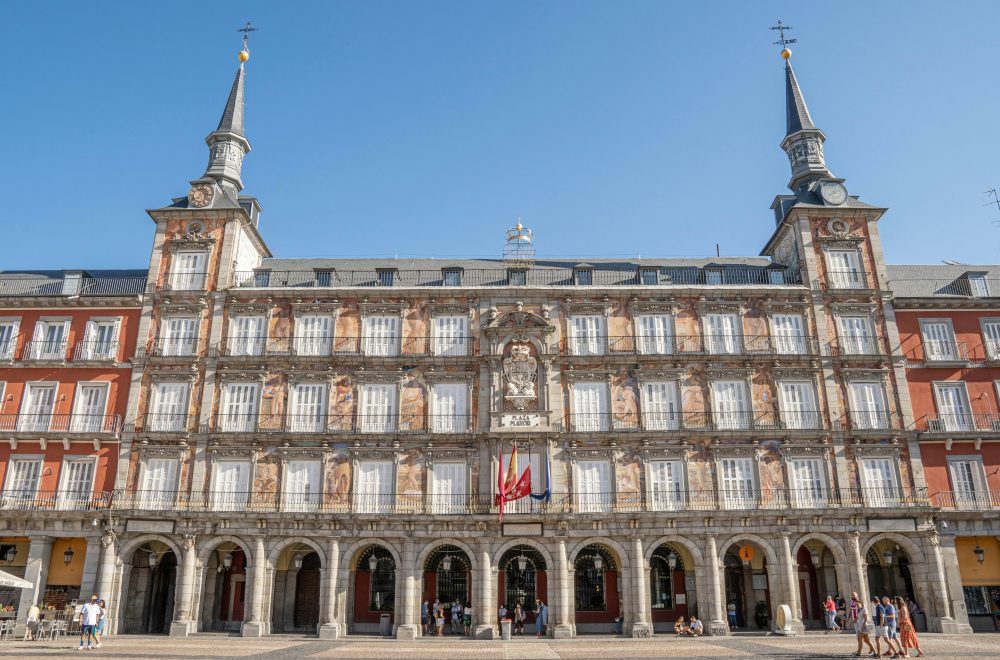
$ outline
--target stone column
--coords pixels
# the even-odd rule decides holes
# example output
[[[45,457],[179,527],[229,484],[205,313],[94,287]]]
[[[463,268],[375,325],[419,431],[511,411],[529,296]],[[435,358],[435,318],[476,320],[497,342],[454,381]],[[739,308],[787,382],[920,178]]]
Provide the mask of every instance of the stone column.
[[[325,567],[326,583],[325,599],[323,603],[321,624],[318,633],[320,639],[337,639],[341,633],[336,611],[340,557],[339,537],[332,537],[328,540],[327,553],[327,563]]]
[[[928,567],[927,576],[933,585],[932,592],[934,594],[935,620],[928,622],[931,629],[941,633],[954,634],[962,632],[959,625],[952,616],[947,579],[944,567],[941,549],[941,539],[936,530],[932,530],[925,535],[925,546],[928,557]]]
[[[30,538],[28,554],[24,575],[24,579],[31,583],[33,587],[21,589],[15,632],[16,638],[23,638],[26,625],[27,613],[32,604],[39,604],[42,599],[47,582],[47,576],[51,555],[53,538],[45,536],[39,536]]]
[[[251,608],[249,621],[244,622],[242,630],[242,637],[259,637],[265,635],[265,625],[263,618],[264,590],[267,558],[264,537],[258,536],[255,540],[253,555],[252,572]]]
[[[192,534],[185,534],[182,541],[182,559],[176,607],[176,616],[170,627],[169,636],[188,636],[195,628],[192,612],[193,595],[197,557],[195,547],[196,536]]]
[[[413,640],[420,636],[420,626],[417,622],[420,611],[419,596],[417,592],[415,567],[416,561],[415,543],[412,537],[403,538],[401,555],[402,569],[402,579],[403,607],[397,610],[396,639]]]
[[[790,626],[792,634],[803,634],[805,630],[804,625],[801,620],[801,605],[799,601],[797,573],[797,564],[791,553],[790,536],[787,532],[781,533],[782,562],[784,566],[785,600],[791,611],[791,621],[788,622]]]
[[[646,611],[649,604],[646,570],[642,539],[637,536],[632,539],[632,551],[633,575],[634,613],[631,631],[631,637],[650,637],[652,633],[652,628],[646,616]]]
[[[492,563],[490,549],[490,539],[486,537],[479,537],[477,550],[479,565],[479,597],[474,608],[474,638],[479,639],[491,639],[495,637],[494,619],[495,605],[493,597],[493,587],[495,582],[492,569]]]
[[[95,590],[99,597],[105,599],[107,603],[116,602],[121,600],[113,594],[113,590],[117,567],[117,552],[115,535],[109,529],[101,536],[101,550],[100,567],[97,585]],[[109,633],[114,630],[114,618],[110,615],[117,610],[108,607],[104,629]]]
[[[860,532],[853,530],[848,533],[847,540],[851,584],[840,586],[846,591],[842,594],[849,605],[851,592],[856,592],[867,608],[869,604],[867,578],[865,566],[860,549]]]
[[[837,585],[835,590],[844,598],[845,602],[849,602],[849,595],[851,583],[850,572],[850,568],[848,563],[835,562],[834,566]]]
[[[972,634],[972,629],[968,619],[967,607],[965,602],[959,565],[959,559],[955,543],[955,535],[948,534],[940,537],[940,555],[945,574],[946,581],[951,608],[951,615],[954,621],[954,632],[962,634]]]
[[[719,569],[720,561],[718,553],[715,533],[706,533],[706,554],[709,601],[698,608],[707,613],[709,617],[708,631],[711,635],[722,636],[729,635],[730,631],[723,610],[724,595],[721,590]]]
[[[570,638],[574,636],[574,627],[570,620],[570,579],[565,537],[559,537],[557,541],[557,596],[554,625],[552,629],[552,636],[557,639],[564,638]],[[550,611],[550,625],[552,624]]]

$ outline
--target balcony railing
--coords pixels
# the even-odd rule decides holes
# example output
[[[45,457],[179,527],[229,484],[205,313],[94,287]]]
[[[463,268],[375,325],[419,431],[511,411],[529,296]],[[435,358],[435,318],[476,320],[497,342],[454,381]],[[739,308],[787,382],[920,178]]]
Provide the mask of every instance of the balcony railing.
[[[885,351],[883,349],[881,340],[876,336],[858,336],[854,337],[841,337],[831,340],[828,345],[830,350],[830,355],[836,357],[850,357],[863,356],[884,355]]]
[[[849,412],[840,418],[839,422],[844,430],[864,432],[899,430],[899,419],[895,413],[876,410],[862,410]]]
[[[161,433],[187,433],[192,432],[196,424],[195,418],[185,413],[147,413],[143,419],[141,426],[140,431],[144,432]]]
[[[65,361],[68,356],[68,347],[69,345],[67,340],[31,340],[26,343],[22,355],[22,360],[59,361]]]
[[[116,360],[119,352],[119,343],[117,340],[111,341],[101,341],[87,341],[79,342],[74,346],[73,357],[73,361],[97,361],[104,362]]]
[[[77,491],[66,490],[48,491],[36,491],[10,489],[0,491],[0,510],[17,510],[94,511],[109,508],[111,501],[111,493],[107,492],[93,493],[81,493]]]
[[[478,350],[478,340],[473,337],[444,337],[424,336],[387,338],[350,336],[323,337],[285,336],[278,337],[230,338],[219,344],[219,354],[228,357],[292,356],[298,357],[348,356],[353,355],[375,357],[410,356],[461,356],[474,355]]]
[[[907,293],[906,297],[931,297],[948,296],[982,298],[1000,296],[1000,279],[992,278],[970,278],[964,275],[960,276],[936,279],[932,278],[923,279],[915,278],[894,279],[889,282],[890,288],[897,290],[904,289],[908,291],[916,290],[928,292],[915,294]]]
[[[441,269],[402,270],[386,269],[307,271],[244,271],[235,273],[235,286],[241,288],[344,288],[367,287],[448,287],[571,286],[577,285],[576,269],[571,267],[537,266],[517,272],[524,278],[516,284],[511,284],[508,270],[498,268],[464,269],[457,284],[453,279],[447,282]],[[617,269],[596,268],[590,272],[589,286],[641,286],[658,287],[681,286],[771,286],[802,285],[801,273],[777,268],[724,268],[672,267],[639,270],[635,267]]]
[[[146,287],[146,277],[108,278],[83,278],[79,280],[70,280],[46,278],[12,278],[0,276],[0,296],[51,296],[78,297],[134,295],[142,294]]]
[[[562,354],[573,356],[620,355],[804,355],[817,354],[815,337],[779,337],[755,335],[669,335],[639,336],[628,335],[620,336],[569,337],[562,341]]]
[[[993,362],[1000,361],[1000,342],[988,340],[983,345],[983,351],[984,351],[986,360]]]
[[[847,269],[831,269],[827,271],[827,288],[834,290],[866,289],[870,287],[869,283],[872,281],[871,275],[861,270]]]
[[[905,488],[877,489],[790,489],[676,490],[668,493],[626,492],[554,492],[548,501],[525,498],[505,504],[504,512],[506,516],[586,513],[608,513],[753,510],[873,508],[899,508],[930,507],[931,503],[924,490]],[[445,495],[426,493],[371,493],[341,492],[319,493],[274,491],[254,492],[209,491],[208,492],[140,491],[116,491],[112,501],[114,510],[190,512],[236,511],[250,513],[312,513],[372,516],[428,514],[449,515],[496,514],[499,508],[492,493],[458,493]]]
[[[15,358],[16,342],[16,338],[13,338],[7,341],[0,342],[0,360],[12,360]]]
[[[825,428],[822,411],[786,411],[781,413],[769,412],[699,412],[677,413],[664,412],[592,413],[569,413],[569,431],[574,432],[677,431],[727,431],[750,430],[765,431],[788,430],[817,430]]]
[[[373,434],[388,433],[466,433],[473,432],[475,417],[465,414],[401,414],[397,413],[384,415],[308,415],[296,414],[276,415],[236,414],[220,413],[213,428],[215,433],[369,433]]]
[[[13,413],[0,415],[0,432],[42,433],[47,432],[78,433],[118,434],[123,426],[119,415],[59,414]]]
[[[207,273],[198,272],[196,273],[172,273],[168,275],[162,287],[164,290],[179,291],[204,291],[207,280]]]
[[[918,421],[918,429],[930,433],[977,433],[981,432],[1000,433],[1000,413],[956,413],[952,414],[945,414],[929,415],[922,419],[922,424]]]
[[[181,338],[158,338],[151,341],[148,348],[141,348],[137,349],[137,357],[192,357],[197,355],[198,345],[199,341],[198,337],[185,337]]]
[[[933,494],[931,498],[933,506],[946,509],[977,511],[1000,509],[1000,491],[982,491],[976,492],[942,491]]]
[[[965,342],[957,341],[925,340],[923,343],[924,361],[928,363],[941,362],[946,362],[967,361],[969,356],[967,346]]]

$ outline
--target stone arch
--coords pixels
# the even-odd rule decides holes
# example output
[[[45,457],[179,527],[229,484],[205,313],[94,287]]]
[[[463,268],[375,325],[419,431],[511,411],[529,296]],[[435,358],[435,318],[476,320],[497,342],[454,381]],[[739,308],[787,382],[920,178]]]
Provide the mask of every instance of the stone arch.
[[[120,553],[120,557],[123,564],[129,564],[132,560],[132,556],[137,549],[147,542],[155,540],[163,543],[169,547],[174,553],[179,565],[183,560],[183,554],[179,546],[169,537],[157,534],[145,534],[134,539],[129,540]]]
[[[249,565],[251,565],[255,558],[249,545],[239,537],[231,535],[224,535],[212,537],[202,542],[201,547],[198,553],[198,561],[199,565],[204,565],[213,551],[221,544],[225,542],[231,542],[240,547],[245,554]]]
[[[923,551],[917,543],[912,539],[897,533],[881,533],[872,536],[861,548],[862,562],[870,549],[878,542],[884,540],[890,540],[896,543],[906,551],[911,562],[922,563],[926,560]]]
[[[494,553],[491,562],[491,569],[494,571],[500,570],[499,563],[505,552],[514,547],[520,545],[532,547],[540,553],[545,560],[546,564],[546,570],[555,570],[555,565],[551,554],[545,546],[534,539],[526,538],[512,538],[499,547]]]
[[[773,567],[780,565],[777,554],[770,542],[758,535],[754,534],[737,534],[732,536],[727,540],[720,544],[718,549],[719,555],[717,558],[721,565],[729,548],[740,541],[750,541],[754,543],[762,549],[767,560],[768,566]]]
[[[618,542],[613,539],[605,537],[589,537],[582,540],[572,547],[568,553],[568,562],[571,567],[574,564],[580,551],[590,545],[602,545],[612,550],[617,556],[619,563],[619,570],[623,573],[628,570],[631,564],[629,555],[625,548]]]
[[[340,554],[341,570],[349,572],[355,570],[354,562],[359,552],[368,547],[374,545],[382,547],[386,549],[392,557],[398,570],[402,570],[401,556],[399,551],[393,543],[387,539],[381,539],[370,538],[357,541],[346,548]]]
[[[832,537],[827,534],[820,532],[812,532],[802,536],[791,545],[791,553],[793,558],[797,556],[798,551],[804,543],[810,540],[814,540],[822,542],[832,553],[836,563],[843,564],[848,563],[848,558],[842,544]]]
[[[476,555],[473,549],[464,542],[455,538],[440,538],[427,543],[418,554],[415,563],[416,571],[423,572],[423,567],[429,555],[437,548],[444,545],[452,545],[464,551],[470,562],[470,569],[474,575],[478,567],[478,563]]]
[[[275,544],[268,555],[268,566],[273,568],[281,554],[286,548],[293,544],[298,543],[309,546],[316,552],[320,559],[322,569],[328,568],[326,555],[320,545],[310,538],[298,536],[300,537],[292,537],[284,539]]]
[[[678,535],[666,535],[656,539],[651,542],[646,544],[643,557],[646,567],[648,567],[650,559],[657,548],[664,544],[675,544],[683,547],[689,552],[694,560],[695,566],[691,566],[691,570],[702,567],[704,564],[703,556],[701,550],[696,543],[686,537]]]

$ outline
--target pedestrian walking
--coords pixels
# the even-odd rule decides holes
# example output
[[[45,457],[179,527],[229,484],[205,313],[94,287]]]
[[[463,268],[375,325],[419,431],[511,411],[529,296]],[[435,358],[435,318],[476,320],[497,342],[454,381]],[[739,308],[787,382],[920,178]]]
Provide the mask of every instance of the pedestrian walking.
[[[464,615],[463,613],[464,621],[465,636],[472,636],[472,626],[473,608],[470,601],[464,606]]]
[[[869,621],[869,616],[864,606],[864,604],[859,598],[856,592],[852,592],[851,597],[851,603],[848,612],[848,622],[853,625],[857,639],[857,649],[852,657],[861,657],[863,644],[868,646],[872,655],[877,657],[875,649],[871,642],[870,637],[873,627]]]
[[[874,625],[875,651],[876,657],[882,657],[882,641],[884,640],[888,651],[887,655],[891,657],[895,657],[895,653],[891,651],[892,647],[888,637],[888,628],[885,615],[885,609],[878,596],[871,597],[872,611],[872,616]]]
[[[91,596],[90,601],[82,606],[80,614],[81,636],[79,650],[84,650],[84,643],[89,651],[92,647],[92,644],[97,624],[100,617],[100,609],[97,603],[97,594]]]
[[[525,613],[523,605],[519,600],[515,606],[513,618],[514,628],[514,634],[519,634],[523,635],[524,631],[524,625]]]
[[[827,628],[827,632],[836,632],[840,630],[835,621],[837,613],[836,604],[832,597],[828,595],[824,603],[824,609]]]
[[[451,610],[451,614],[452,634],[461,634],[462,628],[463,607],[460,601],[456,600],[452,605]]]
[[[901,596],[897,596],[895,600],[896,607],[899,619],[899,638],[900,644],[904,657],[910,657],[909,653],[909,649],[914,649],[918,652],[916,657],[922,657],[924,654],[919,644],[916,634],[915,628],[912,622],[909,607]]]
[[[892,597],[884,596],[882,600],[888,632],[888,644],[892,653],[899,656],[903,656],[903,651],[899,643],[898,636],[898,626],[897,611],[893,603]]]
[[[540,637],[543,635],[547,634],[547,629],[549,617],[548,609],[544,602],[537,598],[536,603],[536,637]]]
[[[96,643],[95,648],[101,648],[102,644],[101,637],[103,634],[105,622],[105,618],[107,613],[106,603],[104,599],[99,599],[97,604],[100,609],[100,615],[96,627],[94,637],[97,643]]]
[[[423,628],[424,635],[430,635],[432,630],[431,611],[430,605],[428,601],[424,600],[421,606],[421,621]]]
[[[440,637],[444,637],[445,613],[444,608],[439,604],[435,612],[435,616],[436,636]]]

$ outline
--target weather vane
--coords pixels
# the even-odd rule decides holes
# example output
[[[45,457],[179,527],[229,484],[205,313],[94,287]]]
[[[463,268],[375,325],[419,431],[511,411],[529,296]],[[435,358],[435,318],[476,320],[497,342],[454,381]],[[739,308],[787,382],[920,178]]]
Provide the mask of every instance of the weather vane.
[[[247,21],[245,25],[236,31],[243,33],[243,50],[248,51],[248,43],[249,33],[258,30],[258,28],[252,27],[251,21]]]
[[[798,42],[796,39],[785,39],[785,31],[793,29],[794,27],[783,24],[781,20],[779,19],[776,26],[771,26],[769,30],[777,30],[779,33],[779,40],[773,43],[776,45],[780,45],[784,48],[787,48],[787,45]]]
[[[991,198],[991,201],[987,202],[984,206],[996,205],[999,211],[1000,209],[1000,196],[995,188],[988,188],[984,193],[986,196]],[[994,220],[993,223],[1000,225],[1000,220]]]

